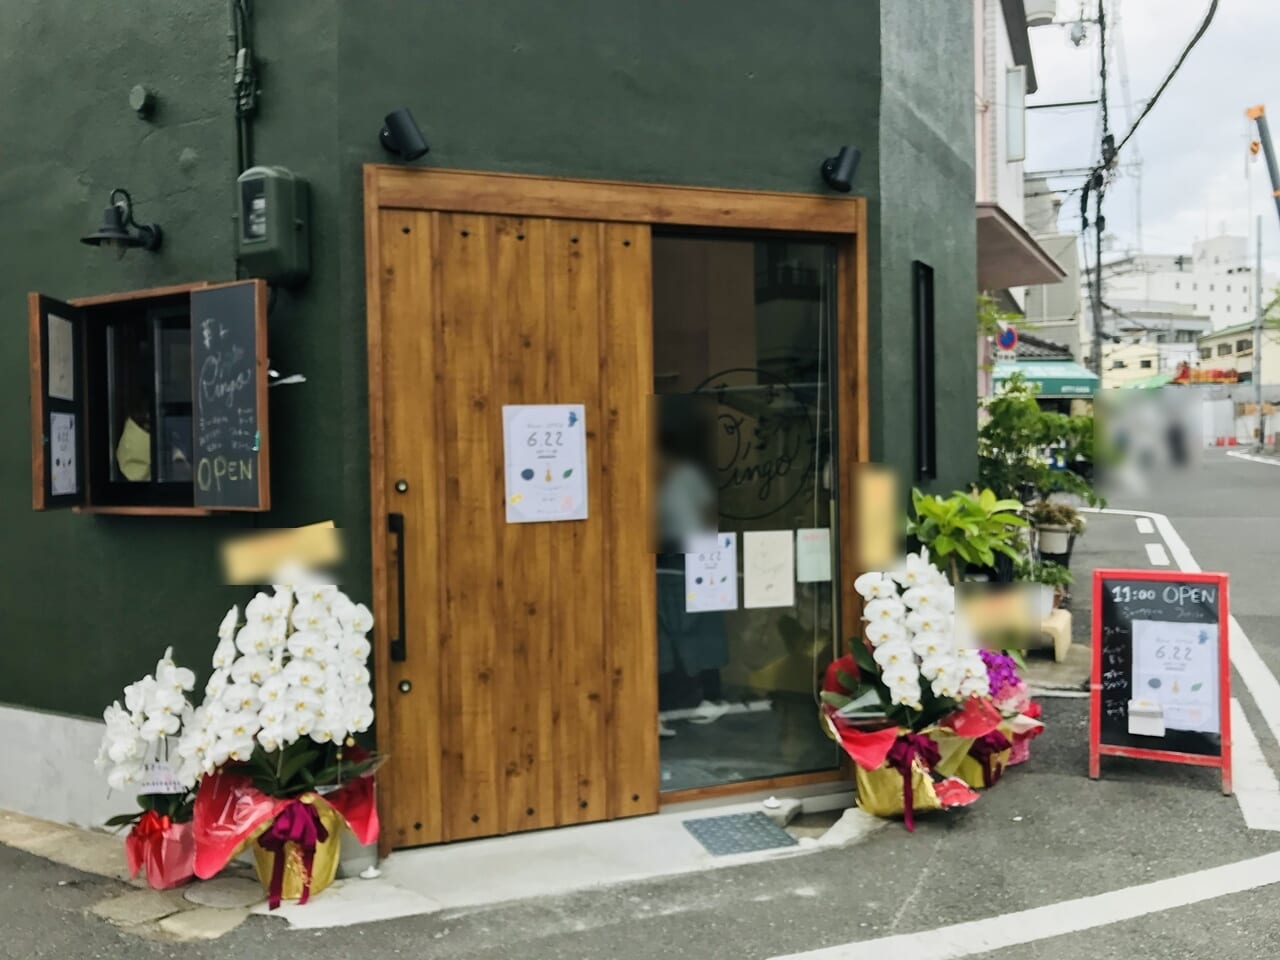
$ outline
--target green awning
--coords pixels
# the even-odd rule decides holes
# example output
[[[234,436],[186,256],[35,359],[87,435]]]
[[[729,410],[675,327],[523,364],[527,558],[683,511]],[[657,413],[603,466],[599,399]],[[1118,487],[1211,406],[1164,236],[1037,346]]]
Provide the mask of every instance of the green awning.
[[[1154,389],[1166,386],[1174,379],[1174,373],[1162,373],[1121,384],[1121,389]]]
[[[1076,362],[1067,360],[1035,361],[1016,361],[996,361],[993,370],[993,379],[996,384],[1008,379],[1015,373],[1020,374],[1030,382],[1040,386],[1039,396],[1046,398],[1088,398],[1093,396],[1098,386],[1098,377]]]

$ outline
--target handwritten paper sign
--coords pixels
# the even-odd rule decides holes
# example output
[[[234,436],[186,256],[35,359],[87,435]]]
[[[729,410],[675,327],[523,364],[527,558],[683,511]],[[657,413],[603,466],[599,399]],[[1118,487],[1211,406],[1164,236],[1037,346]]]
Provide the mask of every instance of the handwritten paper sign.
[[[826,528],[811,528],[796,530],[796,559],[797,581],[801,583],[829,582],[832,576],[831,567],[831,551],[830,530]]]
[[[154,761],[143,764],[142,776],[133,788],[140,795],[179,795],[187,793],[189,788],[183,785],[178,779],[171,765],[163,761]]]
[[[584,520],[588,515],[585,409],[583,404],[507,405],[503,407],[506,488],[506,518],[508,523],[521,523]]]
[[[51,492],[53,496],[71,495],[78,493],[76,462],[76,419],[75,414],[51,412],[50,419],[49,455]]]
[[[779,531],[749,531],[744,534],[744,608],[793,607],[795,600],[794,537],[791,530]]]
[[[75,400],[74,383],[74,352],[73,329],[71,322],[50,312],[46,317],[48,353],[47,367],[48,371],[48,397],[69,401]]]
[[[686,611],[690,613],[736,610],[738,606],[737,549],[737,533],[720,533],[691,538],[687,546],[685,562]]]

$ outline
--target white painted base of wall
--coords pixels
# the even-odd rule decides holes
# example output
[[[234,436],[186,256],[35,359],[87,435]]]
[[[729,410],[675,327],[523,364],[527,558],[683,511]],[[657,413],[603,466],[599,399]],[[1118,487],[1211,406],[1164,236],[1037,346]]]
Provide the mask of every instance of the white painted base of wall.
[[[0,704],[0,728],[5,734],[0,740],[0,768],[6,772],[0,779],[0,807],[42,819],[84,827],[99,827],[107,818],[134,808],[133,797],[111,796],[102,773],[95,769],[94,762],[104,731],[104,724],[98,721]]]

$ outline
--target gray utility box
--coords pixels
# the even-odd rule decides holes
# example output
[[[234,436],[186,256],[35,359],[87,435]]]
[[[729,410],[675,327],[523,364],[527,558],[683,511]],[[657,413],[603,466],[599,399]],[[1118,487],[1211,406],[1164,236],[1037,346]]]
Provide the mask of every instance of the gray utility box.
[[[236,245],[237,259],[249,276],[285,286],[299,284],[309,275],[309,193],[307,181],[281,166],[257,166],[247,170],[237,178],[237,216]]]

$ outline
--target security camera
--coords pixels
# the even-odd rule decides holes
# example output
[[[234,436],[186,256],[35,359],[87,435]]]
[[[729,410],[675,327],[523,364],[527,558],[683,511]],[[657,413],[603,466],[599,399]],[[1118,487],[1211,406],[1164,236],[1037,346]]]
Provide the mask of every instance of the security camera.
[[[828,158],[821,164],[821,174],[824,181],[831,189],[841,192],[851,192],[852,184],[860,159],[860,150],[847,146],[842,146],[836,156]]]
[[[410,161],[417,159],[428,153],[429,147],[421,131],[408,108],[400,108],[387,115],[380,133],[380,140],[383,147],[403,160]]]

